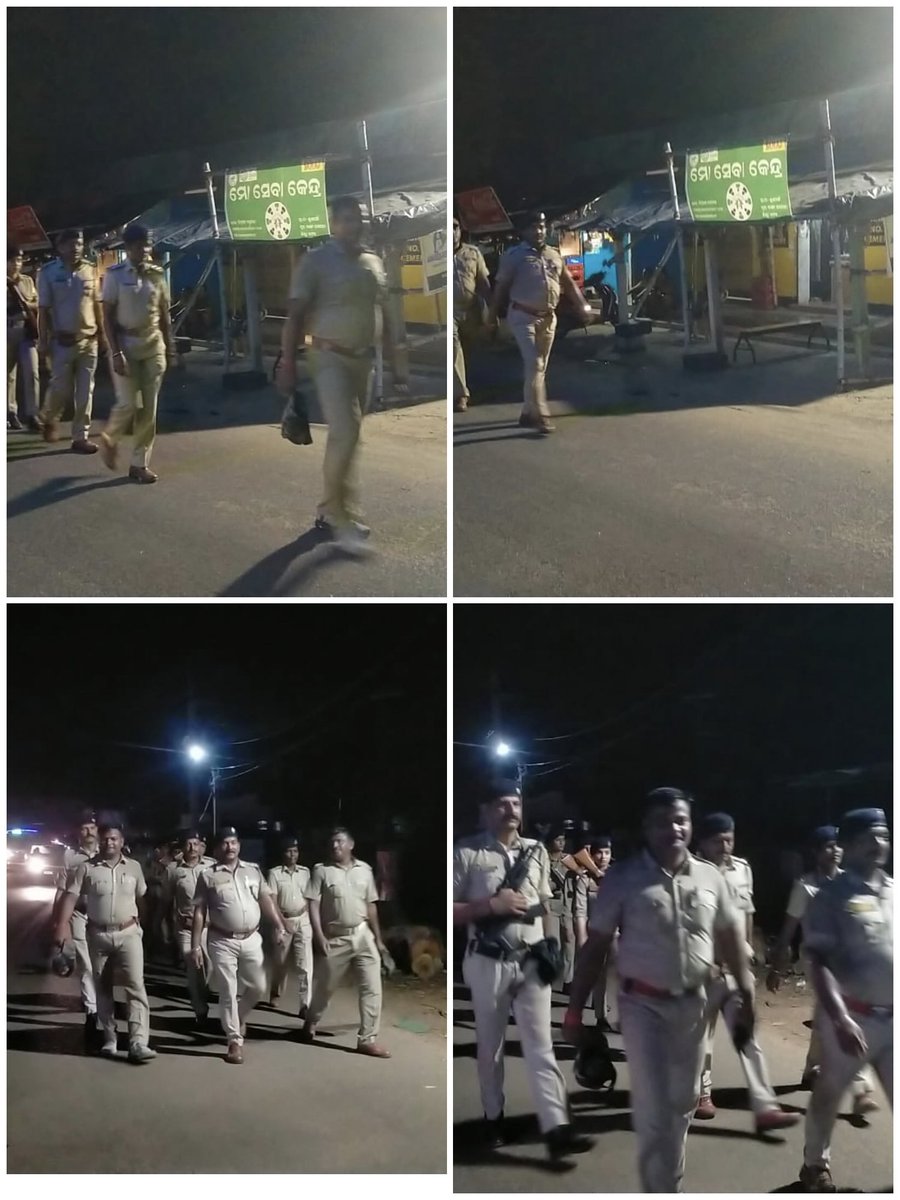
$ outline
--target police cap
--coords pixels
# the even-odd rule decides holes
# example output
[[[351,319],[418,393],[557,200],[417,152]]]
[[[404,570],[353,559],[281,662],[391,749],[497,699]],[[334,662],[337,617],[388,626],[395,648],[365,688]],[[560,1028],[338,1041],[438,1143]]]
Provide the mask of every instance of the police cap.
[[[840,842],[845,845],[855,837],[876,827],[886,827],[886,818],[884,810],[877,808],[863,808],[852,810],[845,814],[840,823],[839,830]]]
[[[151,241],[150,233],[146,226],[136,222],[133,222],[125,226],[122,235],[123,244],[128,245],[138,243],[149,245]]]
[[[228,838],[240,838],[237,830],[232,826],[226,826],[220,828],[216,831],[214,845],[220,845]]]
[[[701,840],[721,834],[734,832],[735,824],[733,817],[729,814],[721,812],[704,815],[699,822],[696,830],[697,836]]]

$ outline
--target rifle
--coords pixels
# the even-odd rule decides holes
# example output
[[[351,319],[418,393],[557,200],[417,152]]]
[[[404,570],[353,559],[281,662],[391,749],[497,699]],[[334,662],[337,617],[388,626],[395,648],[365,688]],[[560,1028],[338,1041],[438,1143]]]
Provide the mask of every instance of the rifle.
[[[479,944],[482,953],[487,953],[491,957],[502,957],[507,953],[516,949],[505,936],[503,932],[506,926],[513,923],[522,924],[533,924],[536,919],[543,914],[543,905],[539,903],[532,906],[523,913],[504,916],[490,915],[475,922],[475,939]],[[505,874],[494,894],[498,895],[501,891],[509,889],[519,891],[526,880],[530,861],[537,847],[536,843],[520,854],[516,861],[508,865]]]

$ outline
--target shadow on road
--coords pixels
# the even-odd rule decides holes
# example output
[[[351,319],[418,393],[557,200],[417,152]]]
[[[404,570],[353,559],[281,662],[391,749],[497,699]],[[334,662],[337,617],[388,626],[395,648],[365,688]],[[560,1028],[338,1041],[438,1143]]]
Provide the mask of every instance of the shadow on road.
[[[67,446],[61,446],[51,450],[43,443],[35,440],[24,445],[29,452],[19,453],[17,445],[8,441],[7,446],[7,458],[8,464],[18,462],[72,453]],[[31,451],[30,446],[40,447]]]
[[[7,510],[9,519],[42,509],[59,502],[69,500],[93,490],[106,490],[123,486],[131,486],[129,479],[125,476],[85,481],[82,476],[65,476],[49,480],[21,496],[8,502]]]
[[[296,539],[268,555],[241,575],[218,593],[222,597],[271,596],[278,597],[294,595],[300,585],[325,565],[349,562],[347,558],[339,553],[321,532],[314,528],[305,532]],[[319,554],[305,563],[299,564],[295,561],[318,550]]]

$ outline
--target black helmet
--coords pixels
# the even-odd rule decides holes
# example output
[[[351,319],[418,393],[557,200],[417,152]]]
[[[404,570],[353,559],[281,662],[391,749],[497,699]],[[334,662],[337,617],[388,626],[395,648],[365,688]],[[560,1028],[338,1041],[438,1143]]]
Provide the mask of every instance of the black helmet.
[[[598,1030],[590,1030],[587,1042],[578,1052],[574,1061],[573,1070],[575,1078],[580,1087],[590,1090],[611,1092],[616,1086],[617,1073],[611,1058],[610,1049],[606,1039]]]

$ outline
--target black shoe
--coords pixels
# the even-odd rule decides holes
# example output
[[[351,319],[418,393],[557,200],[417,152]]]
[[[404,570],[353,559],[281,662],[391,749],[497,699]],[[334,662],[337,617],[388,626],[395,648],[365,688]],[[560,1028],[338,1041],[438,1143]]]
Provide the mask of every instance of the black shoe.
[[[299,1020],[306,1022],[308,1014],[308,1005],[303,1005],[300,1009],[298,1015]]]
[[[595,1027],[601,1032],[605,1034],[614,1032],[613,1028],[605,1018],[597,1021]]]
[[[84,1039],[86,1046],[90,1049],[98,1049],[103,1042],[104,1038],[103,1032],[100,1028],[97,1018],[97,1014],[93,1012],[88,1012],[85,1017],[84,1032]]]
[[[37,433],[41,433],[43,429],[43,424],[38,417],[33,416],[26,419],[26,426],[29,431]]]
[[[594,1148],[595,1138],[575,1133],[573,1126],[569,1124],[564,1124],[551,1129],[545,1136],[545,1141],[551,1161],[556,1161],[574,1154],[585,1153]]]
[[[484,1141],[487,1148],[497,1150],[508,1144],[508,1139],[505,1129],[504,1116],[502,1112],[497,1118],[492,1119],[483,1117]]]
[[[24,426],[17,414],[13,412],[8,412],[8,429],[16,431],[23,430]]]

